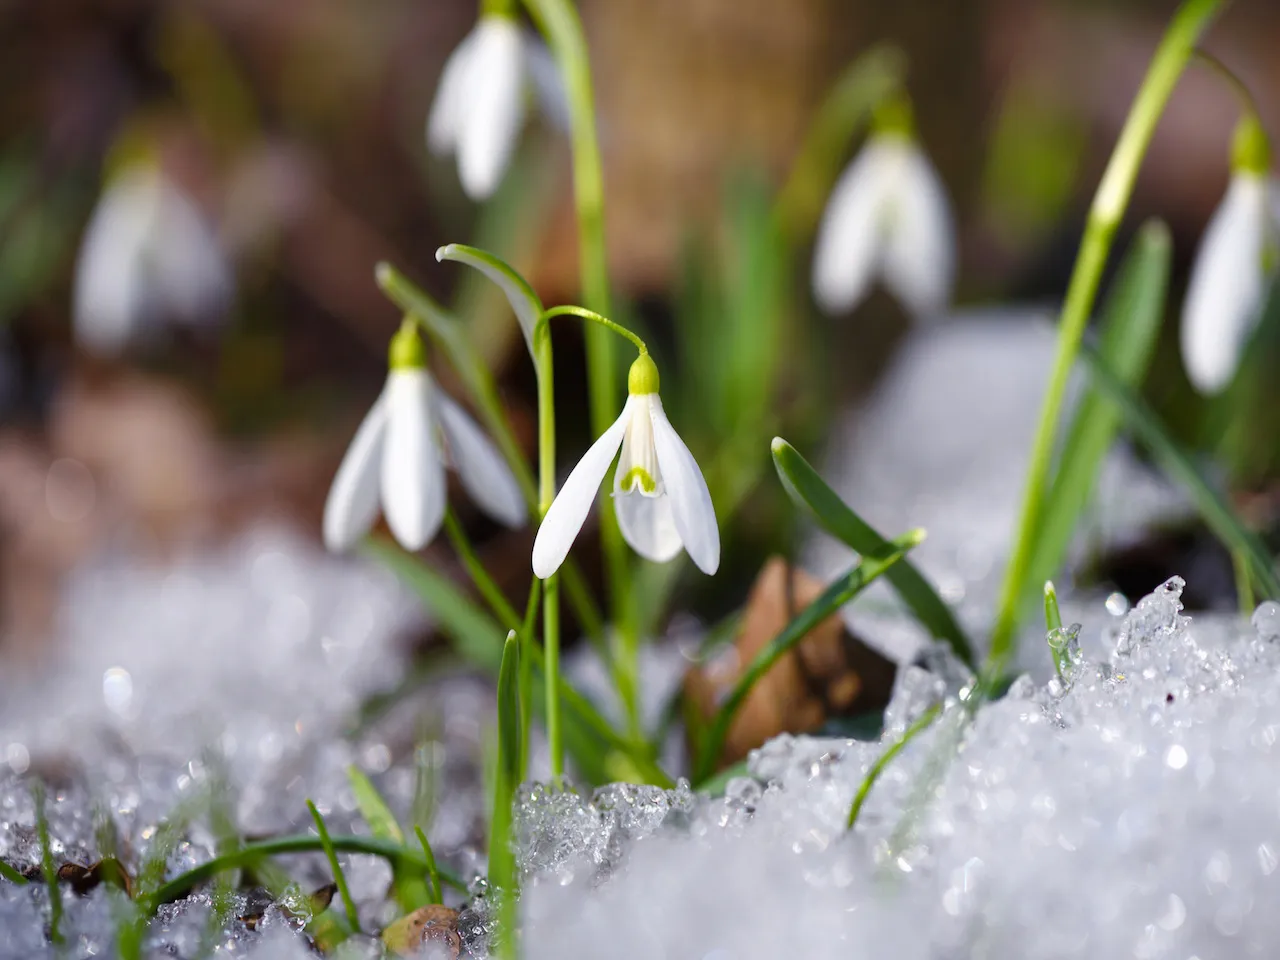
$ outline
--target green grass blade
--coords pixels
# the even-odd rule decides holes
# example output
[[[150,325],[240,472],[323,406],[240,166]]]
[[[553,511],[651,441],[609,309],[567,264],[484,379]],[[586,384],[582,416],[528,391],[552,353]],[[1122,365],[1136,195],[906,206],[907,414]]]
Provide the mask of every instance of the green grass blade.
[[[1225,499],[1211,484],[1185,451],[1172,438],[1157,416],[1139,396],[1122,382],[1093,348],[1085,343],[1080,354],[1090,373],[1093,383],[1119,411],[1126,426],[1148,449],[1163,471],[1188,494],[1203,520],[1225,546],[1245,559],[1258,585],[1269,599],[1280,599],[1280,583],[1277,579],[1273,561],[1262,541],[1239,520]]]
[[[153,904],[160,905],[180,899],[196,886],[226,871],[250,866],[262,858],[299,853],[323,852],[325,848],[319,836],[311,834],[297,834],[244,844],[240,849],[220,855],[189,870],[167,882],[157,889],[152,898]],[[329,834],[329,844],[336,852],[357,853],[378,856],[394,864],[397,860],[406,860],[424,870],[428,869],[425,858],[410,846],[397,844],[371,837]],[[441,869],[439,874],[442,881],[464,895],[468,886],[453,874]]]
[[[520,647],[516,631],[510,630],[505,641],[498,682],[498,706],[500,758],[503,773],[513,790],[519,781],[522,746],[521,721],[522,715],[520,703],[519,676]]]
[[[1046,631],[1060,630],[1063,626],[1055,587],[1051,581],[1046,581],[1044,585],[1044,606],[1046,626]]]
[[[520,729],[521,712],[519,698],[519,643],[515,630],[508,632],[498,684],[498,754],[493,783],[493,809],[490,823],[488,879],[499,906],[498,956],[511,956],[515,937],[514,925],[516,921],[515,903],[517,876],[512,841],[513,804],[518,780],[522,749]]]
[[[307,806],[315,823],[322,847],[330,865],[341,898],[343,902],[348,923],[352,932],[361,933],[357,909],[349,889],[344,873],[338,860],[337,853],[329,834],[325,822],[314,803],[308,798]]]
[[[61,946],[65,941],[60,928],[63,915],[63,906],[51,846],[46,809],[46,792],[43,783],[37,781],[32,784],[31,793],[34,804],[37,832],[41,861],[41,872],[48,892],[50,912],[50,941]]]
[[[934,704],[916,719],[892,745],[882,753],[870,767],[855,796],[848,814],[846,828],[852,830],[871,790],[883,771],[911,740],[931,724],[940,713],[940,704]]]
[[[887,541],[848,506],[826,483],[798,451],[783,439],[775,438],[771,446],[774,463],[783,486],[794,503],[810,512],[824,530],[862,555],[868,555],[885,548]],[[908,558],[887,570],[886,577],[913,614],[932,635],[948,643],[957,657],[973,669],[975,662],[970,641],[948,606]]]
[[[858,565],[837,579],[759,652],[745,670],[713,718],[700,750],[695,779],[700,784],[711,775],[716,760],[720,755],[734,717],[754,685],[779,659],[803,639],[812,629],[855,597],[869,584],[899,561],[906,553],[924,539],[925,531],[917,529],[891,541],[882,549],[866,555]]]
[[[359,809],[374,836],[397,843],[404,843],[405,837],[402,829],[395,816],[380,793],[367,775],[355,765],[350,765],[347,772],[349,782]]]
[[[433,850],[425,833],[420,826],[415,825],[414,830],[421,846],[426,860],[429,883],[430,902],[434,904],[441,904],[443,900],[443,893],[440,874]]]
[[[1105,305],[1098,350],[1116,376],[1134,391],[1139,388],[1145,377],[1160,331],[1171,267],[1172,245],[1168,227],[1155,219],[1144,224],[1123,263]],[[1087,392],[1075,413],[1046,502],[1040,529],[1027,580],[1028,589],[1056,575],[1069,548],[1079,520],[1091,496],[1102,460],[1112,443],[1121,418],[1115,408],[1095,389]]]
[[[0,860],[0,878],[17,885],[26,885],[28,881],[18,870],[2,860]]]
[[[348,777],[357,805],[375,837],[401,844],[405,843],[405,834],[394,814],[368,776],[355,765],[348,767]],[[429,900],[430,891],[419,870],[403,870],[404,863],[393,864],[393,887],[397,902],[406,913],[418,908]]]

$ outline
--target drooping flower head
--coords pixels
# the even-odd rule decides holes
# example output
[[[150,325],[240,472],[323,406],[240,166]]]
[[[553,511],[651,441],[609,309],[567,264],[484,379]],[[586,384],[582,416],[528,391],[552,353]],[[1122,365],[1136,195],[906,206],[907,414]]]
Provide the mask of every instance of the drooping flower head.
[[[1194,387],[1203,394],[1215,394],[1230,384],[1248,340],[1260,320],[1268,287],[1280,261],[1280,193],[1270,175],[1270,150],[1265,132],[1254,117],[1246,117],[1238,124],[1233,145],[1232,173],[1226,194],[1206,229],[1193,265],[1183,310],[1180,341],[1184,367]]]
[[[914,316],[923,317],[936,314],[947,306],[952,292],[955,261],[955,229],[946,193],[937,174],[914,137],[910,108],[904,100],[894,99],[879,110],[868,142],[839,178],[828,201],[817,235],[812,280],[815,298],[822,309],[832,314],[850,310],[865,298],[878,277]]]
[[[221,318],[233,297],[232,273],[216,235],[196,203],[153,162],[135,162],[109,181],[95,209],[82,240],[76,267],[73,316],[76,341],[97,354],[118,354],[131,340],[144,338],[169,321],[193,324]]]
[[[633,364],[628,377],[629,396],[618,419],[597,439],[570,474],[546,514],[535,539],[532,564],[535,575],[544,579],[554,574],[564,560],[587,515],[614,457],[618,455],[612,500],[624,540],[645,559],[665,563],[685,549],[699,569],[709,575],[717,571],[720,555],[718,528],[709,492],[697,463],[668,420],[658,394],[659,374],[651,357],[645,352]]]
[[[486,513],[508,526],[519,527],[526,519],[526,506],[519,486],[500,453],[469,415],[435,384],[426,368],[424,345],[414,323],[408,319],[392,340],[387,385],[358,429],[336,475],[326,503],[323,528],[326,547],[335,552],[347,550],[372,528],[380,507],[395,538],[408,550],[419,550],[434,538],[442,523],[446,504],[446,465],[455,469],[466,492]]]
[[[512,10],[497,9],[484,11],[475,27],[451,54],[442,73],[428,119],[427,138],[431,151],[441,156],[456,153],[460,180],[466,193],[475,200],[487,199],[498,186],[509,162],[524,120],[527,98],[536,92],[546,114],[561,126],[567,126],[567,109],[562,84],[555,64],[541,41],[518,24]]]

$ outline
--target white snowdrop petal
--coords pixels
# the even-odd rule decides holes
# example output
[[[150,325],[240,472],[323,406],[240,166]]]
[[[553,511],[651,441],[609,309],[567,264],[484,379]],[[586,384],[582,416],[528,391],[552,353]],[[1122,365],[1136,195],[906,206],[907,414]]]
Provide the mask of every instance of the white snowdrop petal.
[[[670,498],[666,494],[656,497],[647,497],[637,492],[627,493],[619,492],[615,489],[613,502],[621,533],[623,537],[636,553],[648,560],[660,563],[672,560],[684,546],[675,524]]]
[[[522,526],[527,517],[526,503],[520,487],[502,455],[478,425],[456,402],[441,391],[436,390],[434,396],[440,421],[454,466],[466,492],[485,512],[512,528]]]
[[[674,522],[685,549],[699,569],[709,575],[715,574],[720,558],[720,539],[713,505],[702,473],[692,455],[667,419],[660,400],[655,396],[652,401],[651,413],[656,451],[666,495],[670,500]]]
[[[159,172],[146,167],[126,173],[107,186],[94,211],[81,243],[76,269],[73,315],[77,340],[91,350],[107,354],[119,352],[142,325],[152,319],[155,311],[154,290],[148,291],[146,250],[159,214],[161,181]]]
[[[851,309],[866,296],[880,263],[883,210],[897,168],[901,166],[901,146],[897,141],[873,140],[853,160],[838,180],[827,203],[816,240],[812,280],[815,299],[824,312],[837,313]]]
[[[617,420],[597,439],[571,472],[542,521],[535,539],[532,555],[532,565],[535,575],[543,580],[553,574],[563,562],[589,511],[607,471],[621,444],[631,412],[634,398],[629,398]]]
[[[166,182],[160,191],[158,216],[150,250],[153,278],[167,311],[177,319],[189,322],[218,319],[230,303],[233,289],[232,273],[215,232],[195,203],[176,185]]]
[[[1265,179],[1240,173],[1233,177],[1223,200],[1207,228],[1194,261],[1184,305],[1180,335],[1184,366],[1193,385],[1202,393],[1217,393],[1231,381],[1246,341],[1259,318],[1265,293],[1264,252],[1271,225],[1270,201]]]
[[[886,284],[916,318],[936,317],[948,306],[953,288],[955,265],[955,226],[945,189],[931,163],[917,146],[909,144],[885,212],[885,230],[882,266]]]
[[[341,552],[351,548],[372,526],[377,514],[379,499],[379,475],[387,416],[386,391],[379,397],[360,425],[338,469],[326,501],[323,520],[323,536],[326,547],[333,552]]]
[[[468,70],[474,48],[476,31],[472,30],[459,44],[449,56],[442,71],[428,116],[426,136],[429,149],[438,155],[446,154],[456,148],[459,130],[465,107],[465,98]]]
[[[640,556],[655,562],[666,562],[678,554],[682,547],[682,542],[674,521],[670,498],[663,492],[661,469],[657,461],[651,408],[656,395],[639,395],[632,399],[632,413],[622,442],[613,484],[613,503],[623,537]],[[627,485],[631,490],[623,488],[628,474],[634,471],[636,475]],[[644,490],[650,479],[654,485],[646,497]]]
[[[562,76],[553,56],[536,34],[532,32],[524,32],[524,49],[526,70],[544,116],[557,128],[563,132],[569,132],[571,121],[568,99]]]
[[[499,16],[483,18],[476,28],[474,46],[466,70],[465,105],[459,118],[458,141],[459,176],[468,195],[477,200],[488,198],[497,187],[511,157],[524,115],[524,72],[521,28],[511,19]]]
[[[447,494],[444,470],[436,435],[433,390],[429,376],[424,370],[397,370],[390,374],[386,390],[387,420],[381,468],[381,489],[383,512],[396,539],[408,550],[420,550],[434,537],[443,519]]]

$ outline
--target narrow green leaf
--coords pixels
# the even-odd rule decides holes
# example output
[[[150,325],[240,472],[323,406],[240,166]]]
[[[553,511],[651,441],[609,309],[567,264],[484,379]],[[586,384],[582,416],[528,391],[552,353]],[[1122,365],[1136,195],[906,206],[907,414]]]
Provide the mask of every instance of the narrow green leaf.
[[[430,902],[436,904],[441,904],[443,900],[443,890],[441,884],[440,874],[433,850],[425,833],[420,826],[415,825],[414,829],[426,859],[429,882]]]
[[[1161,327],[1171,266],[1172,244],[1167,226],[1154,219],[1143,226],[1126,257],[1104,307],[1098,350],[1112,371],[1131,389],[1138,389],[1145,377]],[[1079,520],[1091,496],[1102,460],[1112,443],[1119,424],[1119,412],[1095,389],[1088,391],[1077,408],[1059,459],[1057,472],[1049,492],[1027,580],[1028,589],[1057,574],[1069,548]]]
[[[245,844],[239,849],[220,855],[181,874],[159,887],[151,899],[156,906],[180,899],[198,885],[224,872],[252,865],[262,858],[300,853],[324,852],[325,847],[318,835],[298,834]],[[425,858],[410,846],[395,844],[374,837],[330,834],[329,845],[334,851],[378,856],[394,864],[398,860],[406,860],[426,871],[427,865]],[[461,893],[467,893],[467,885],[454,875],[441,869],[440,876],[442,881]]]
[[[58,883],[56,869],[52,853],[46,809],[46,791],[42,782],[36,780],[31,786],[31,793],[34,804],[38,843],[40,851],[42,875],[47,888],[50,908],[50,939],[56,944],[62,945],[65,941],[60,928],[63,915],[63,904]]]
[[[436,255],[437,261],[449,260],[465,264],[479,270],[502,290],[515,313],[531,354],[534,349],[533,338],[534,328],[543,311],[542,302],[527,281],[513,268],[504,261],[488,252],[460,244],[449,244],[438,249]]]
[[[4,861],[0,859],[0,878],[12,883],[19,885],[26,885],[28,880],[15,868]]]
[[[775,438],[772,443],[773,459],[782,484],[795,504],[809,511],[824,530],[862,555],[872,554],[885,548],[887,541],[848,506],[826,483],[798,451],[783,439]],[[908,558],[886,572],[887,579],[913,614],[933,636],[948,643],[957,657],[972,668],[975,662],[971,643],[948,606]]]
[[[860,563],[835,581],[816,599],[793,619],[782,631],[760,650],[739,678],[729,695],[713,718],[700,751],[695,779],[699,784],[708,778],[716,761],[720,755],[734,717],[754,685],[778,660],[798,643],[815,627],[862,591],[866,586],[888,570],[925,537],[925,532],[917,528],[890,542],[881,549],[864,556]]]
[[[1204,521],[1229,550],[1236,551],[1246,560],[1257,583],[1268,599],[1280,599],[1280,583],[1277,579],[1273,561],[1260,539],[1239,520],[1225,499],[1206,478],[1185,451],[1172,438],[1157,416],[1140,397],[1123,383],[1090,345],[1084,344],[1080,354],[1092,378],[1092,382],[1119,411],[1127,427],[1148,449],[1163,471],[1187,493]]]
[[[911,740],[931,724],[940,713],[940,704],[934,704],[918,717],[890,747],[884,751],[870,767],[855,796],[850,808],[846,826],[848,830],[852,830],[871,789],[884,770]]]
[[[352,932],[361,933],[357,909],[349,889],[344,873],[338,860],[337,853],[329,834],[325,822],[314,803],[308,798],[307,806],[315,823],[321,844],[329,863],[344,906],[348,923]]]
[[[435,740],[424,743],[420,743],[415,750],[415,782],[411,808],[412,825],[428,828],[433,820],[436,808],[439,776],[437,758],[440,754],[441,747]]]
[[[498,715],[500,738],[500,762],[504,774],[513,788],[518,784],[522,751],[521,718],[519,687],[519,669],[520,647],[516,631],[510,630],[507,636],[504,647],[498,682]]]
[[[405,839],[403,830],[385,800],[367,775],[355,765],[350,765],[347,770],[349,783],[359,809],[374,836],[394,842],[403,843]]]
[[[367,775],[357,767],[353,765],[348,767],[348,779],[358,806],[373,836],[393,842],[403,844],[405,840],[404,832],[385,800]],[[406,913],[421,906],[429,900],[430,892],[419,870],[402,870],[403,864],[393,864],[393,886],[397,902]]]
[[[1045,581],[1044,588],[1044,604],[1046,627],[1047,631],[1059,630],[1063,627],[1055,587],[1051,581]]]

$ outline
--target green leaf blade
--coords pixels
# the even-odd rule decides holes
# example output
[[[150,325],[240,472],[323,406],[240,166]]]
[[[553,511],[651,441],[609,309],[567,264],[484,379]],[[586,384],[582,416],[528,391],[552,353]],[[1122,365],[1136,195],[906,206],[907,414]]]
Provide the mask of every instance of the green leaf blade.
[[[1280,582],[1277,578],[1273,561],[1260,539],[1241,522],[1223,496],[1215,489],[1188,455],[1172,438],[1158,417],[1136,393],[1130,390],[1091,346],[1084,344],[1080,354],[1092,378],[1092,382],[1120,412],[1126,426],[1148,449],[1167,476],[1183,488],[1190,497],[1202,519],[1229,550],[1236,551],[1244,558],[1268,599],[1280,599]]]
[[[1146,376],[1161,326],[1172,261],[1172,241],[1166,224],[1154,219],[1143,226],[1124,261],[1104,307],[1099,352],[1122,383],[1136,391]],[[1102,461],[1111,446],[1120,422],[1120,413],[1094,387],[1082,399],[1071,423],[1045,507],[1027,579],[1028,590],[1059,573],[1081,516],[1090,499]]]
[[[826,483],[802,455],[783,439],[775,438],[771,446],[774,463],[783,486],[794,503],[811,514],[824,530],[862,555],[869,555],[885,549],[889,542],[851,509]],[[975,661],[971,642],[950,609],[916,567],[907,559],[887,570],[886,578],[922,625],[935,637],[948,643],[957,657],[973,669]]]
[[[783,630],[761,649],[739,677],[730,693],[713,718],[701,748],[694,778],[699,785],[710,777],[715,761],[720,755],[733,720],[755,683],[769,671],[777,661],[799,643],[812,629],[855,597],[867,586],[901,560],[905,554],[925,539],[925,531],[916,529],[888,542],[884,548],[866,556],[853,568],[830,584],[824,592],[796,616]]]

